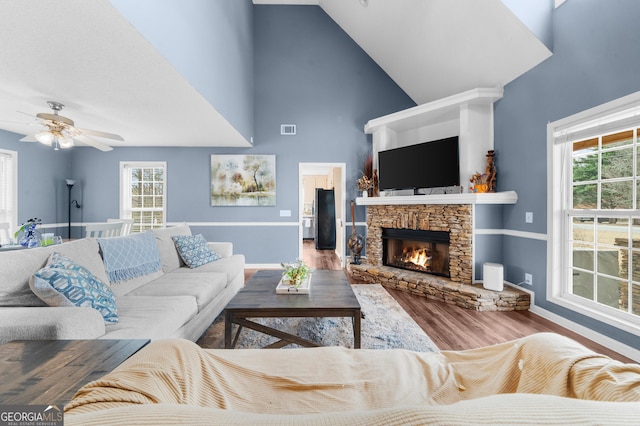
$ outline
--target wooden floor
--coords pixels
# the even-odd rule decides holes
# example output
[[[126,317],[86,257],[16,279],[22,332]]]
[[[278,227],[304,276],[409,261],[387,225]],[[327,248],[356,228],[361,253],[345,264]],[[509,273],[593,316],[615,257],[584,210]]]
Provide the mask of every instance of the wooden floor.
[[[476,312],[393,289],[386,289],[410,315],[441,350],[459,350],[470,349],[504,342],[540,332],[554,332],[572,338],[591,349],[623,362],[632,363],[634,361],[539,316],[527,311],[497,312]],[[308,265],[314,269],[322,269],[341,270],[340,261],[333,250],[316,250],[312,241],[305,241],[303,245],[303,258]],[[248,279],[255,271],[247,269],[244,276]],[[349,277],[352,283],[358,282]]]

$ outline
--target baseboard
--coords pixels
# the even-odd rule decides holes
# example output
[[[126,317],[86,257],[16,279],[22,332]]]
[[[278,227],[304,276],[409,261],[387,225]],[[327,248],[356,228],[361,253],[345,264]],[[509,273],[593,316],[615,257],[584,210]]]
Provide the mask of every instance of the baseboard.
[[[552,322],[570,330],[592,341],[608,348],[620,354],[637,362],[640,362],[640,350],[633,348],[618,341],[610,338],[591,329],[576,323],[540,307],[532,305],[529,311]]]
[[[282,269],[282,268],[281,264],[277,263],[273,264],[245,264],[245,269]]]
[[[282,269],[282,268],[281,264],[277,263],[273,264],[245,264],[245,269]],[[350,257],[346,257],[347,264],[350,260]],[[362,259],[366,259],[366,257],[362,257]]]
[[[505,281],[505,284],[517,288],[530,294],[531,296],[531,305],[529,311],[539,316],[565,328],[578,334],[592,341],[608,348],[620,354],[637,362],[640,362],[640,350],[634,348],[617,341],[586,327],[560,316],[540,307],[535,305],[535,293],[525,287]]]
[[[504,280],[504,284],[518,289],[529,294],[531,299],[531,306],[535,306],[535,292],[527,288],[522,285],[515,284]],[[482,283],[482,280],[478,282]]]

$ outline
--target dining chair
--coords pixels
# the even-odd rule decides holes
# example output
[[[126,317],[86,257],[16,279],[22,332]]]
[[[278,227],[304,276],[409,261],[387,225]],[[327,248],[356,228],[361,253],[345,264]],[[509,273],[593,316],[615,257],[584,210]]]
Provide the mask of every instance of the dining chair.
[[[123,225],[122,220],[117,222],[103,223],[93,223],[85,225],[85,237],[99,237],[97,238],[119,236],[121,233]]]
[[[134,222],[134,219],[126,218],[128,219],[107,219],[107,223],[121,222],[123,223],[121,232],[119,235],[123,236],[128,235],[131,233],[132,226]]]

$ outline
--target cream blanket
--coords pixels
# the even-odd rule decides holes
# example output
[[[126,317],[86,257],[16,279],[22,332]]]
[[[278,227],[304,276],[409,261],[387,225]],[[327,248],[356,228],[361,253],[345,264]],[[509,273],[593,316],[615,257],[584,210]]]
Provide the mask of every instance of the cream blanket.
[[[356,350],[339,347],[277,350],[204,350],[188,340],[154,341],[111,373],[83,387],[65,409],[65,425],[162,424],[449,424],[640,424],[640,365],[620,363],[590,351],[572,340],[555,334],[543,333],[495,346],[465,351],[445,351],[438,353],[420,353],[403,350]]]

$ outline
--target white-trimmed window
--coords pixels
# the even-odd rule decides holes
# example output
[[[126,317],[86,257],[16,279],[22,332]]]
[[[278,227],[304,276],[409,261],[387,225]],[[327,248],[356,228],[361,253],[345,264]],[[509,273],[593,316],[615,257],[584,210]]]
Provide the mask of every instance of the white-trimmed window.
[[[166,162],[120,162],[121,187],[120,194],[121,199],[120,206],[120,218],[133,218],[132,232],[139,232],[151,229],[164,227],[166,222]]]
[[[0,222],[6,222],[10,224],[10,231],[16,230],[18,226],[17,221],[17,158],[18,152],[0,149]]]
[[[548,300],[640,336],[640,92],[549,124],[548,128],[549,150],[549,201]]]

